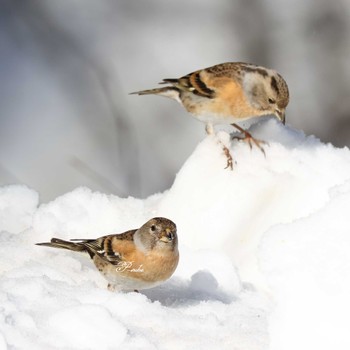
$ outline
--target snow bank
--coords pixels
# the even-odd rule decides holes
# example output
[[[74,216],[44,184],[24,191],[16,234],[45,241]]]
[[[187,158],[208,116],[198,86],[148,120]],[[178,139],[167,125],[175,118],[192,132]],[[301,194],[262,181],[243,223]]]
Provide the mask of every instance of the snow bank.
[[[226,161],[216,137],[208,137],[201,142],[179,172],[172,187],[167,192],[144,199],[124,198],[93,192],[86,188],[79,188],[39,207],[37,192],[22,186],[11,186],[0,189],[0,348],[53,349],[71,348],[76,349],[107,349],[125,346],[129,349],[210,349],[214,348],[227,349],[348,349],[350,344],[345,332],[348,324],[350,280],[349,229],[348,210],[350,202],[350,153],[348,149],[338,149],[270,120],[254,126],[252,131],[256,136],[269,141],[265,158],[261,152],[237,141],[232,142],[231,151],[236,163],[233,171],[225,170]],[[162,286],[139,293],[112,293],[106,290],[106,282],[87,258],[80,254],[34,246],[35,242],[45,241],[54,236],[65,238],[91,238],[137,227],[151,217],[160,215],[168,217],[177,223],[180,246],[180,264],[173,277]],[[228,135],[222,132],[217,136],[228,145]]]
[[[308,217],[296,221],[287,225],[276,226],[267,233],[262,243],[261,256],[262,265],[272,287],[277,306],[272,318],[270,329],[274,336],[271,346],[272,350],[285,349],[350,349],[350,337],[349,332],[350,316],[350,304],[349,300],[350,290],[350,222],[349,218],[350,198],[350,181],[330,191],[330,200],[325,206]]]
[[[348,149],[337,149],[330,145],[325,145],[313,137],[307,137],[301,132],[282,126],[275,119],[255,127],[252,131],[255,136],[269,141],[269,146],[265,147],[266,157],[256,148],[251,151],[245,143],[233,143],[232,154],[236,162],[235,171],[223,171],[226,164],[225,155],[218,156],[221,151],[215,137],[208,137],[200,144],[178,174],[172,187],[159,204],[159,213],[173,218],[183,233],[180,240],[184,244],[198,248],[210,247],[224,251],[231,257],[238,268],[243,280],[251,282],[262,288],[268,288],[266,281],[259,268],[256,251],[262,236],[269,228],[281,223],[288,223],[311,214],[325,205],[330,199],[329,192],[334,186],[344,183],[350,176],[350,153]],[[219,134],[220,138],[228,145],[228,134]]]

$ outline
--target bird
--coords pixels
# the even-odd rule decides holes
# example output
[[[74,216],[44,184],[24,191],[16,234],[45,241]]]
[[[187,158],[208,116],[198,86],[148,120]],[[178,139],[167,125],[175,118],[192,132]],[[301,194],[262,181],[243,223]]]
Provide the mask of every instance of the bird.
[[[179,78],[164,79],[158,84],[168,84],[163,87],[133,92],[130,94],[145,95],[160,95],[176,100],[194,117],[205,124],[206,134],[214,134],[214,124],[230,124],[242,133],[244,137],[234,137],[247,141],[250,147],[254,144],[265,154],[262,144],[267,142],[255,139],[252,135],[237,124],[238,122],[267,115],[273,115],[284,124],[285,120],[285,111],[289,101],[289,92],[287,83],[279,73],[274,70],[248,63],[240,62],[227,62],[192,72]],[[227,158],[227,168],[233,168],[232,157],[227,147],[222,144],[224,152]]]
[[[139,292],[139,290],[155,287],[171,277],[176,269],[179,259],[177,228],[174,222],[169,219],[162,217],[156,217],[149,220],[139,228],[127,231],[123,233],[103,236],[96,239],[74,239],[67,241],[57,238],[52,238],[50,242],[36,243],[37,245],[58,248],[87,253],[93,261],[98,270],[105,278],[108,282],[107,290],[114,291],[132,291]]]

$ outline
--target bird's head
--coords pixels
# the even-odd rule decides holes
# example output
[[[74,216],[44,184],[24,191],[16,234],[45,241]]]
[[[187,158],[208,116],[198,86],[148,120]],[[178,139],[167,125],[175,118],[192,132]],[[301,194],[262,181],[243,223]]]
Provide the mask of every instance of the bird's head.
[[[289,92],[287,84],[280,74],[279,75],[276,71],[257,66],[249,65],[244,68],[243,83],[243,88],[246,96],[251,106],[263,115],[273,114],[284,124],[285,122],[285,111],[289,101]]]
[[[137,238],[143,246],[144,250],[150,250],[154,249],[167,251],[172,250],[176,250],[178,245],[177,230],[175,223],[170,220],[166,218],[161,217],[157,217],[151,219],[147,222],[136,232]]]

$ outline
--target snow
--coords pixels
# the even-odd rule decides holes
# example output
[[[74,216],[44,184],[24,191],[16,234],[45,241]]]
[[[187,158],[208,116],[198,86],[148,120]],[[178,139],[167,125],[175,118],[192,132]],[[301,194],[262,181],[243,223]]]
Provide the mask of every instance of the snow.
[[[348,181],[330,191],[330,200],[323,208],[306,217],[282,227],[277,226],[269,231],[262,243],[261,256],[262,265],[273,289],[276,302],[283,306],[276,309],[273,321],[270,327],[276,337],[270,349],[281,349],[281,344],[285,344],[283,349],[313,348],[318,349],[350,349],[349,329],[350,319],[350,305],[349,301],[350,285],[350,261],[349,254],[350,248],[348,211],[350,207],[350,182]]]
[[[348,212],[350,205],[350,151],[346,148],[340,149],[272,120],[264,120],[250,129],[256,137],[269,141],[269,146],[265,146],[266,157],[257,149],[238,141],[231,142],[230,147],[235,163],[233,171],[225,170],[226,160],[218,140],[229,146],[229,135],[222,131],[203,140],[182,167],[170,189],[145,199],[124,198],[92,191],[82,186],[47,203],[39,204],[38,192],[21,185],[2,187],[0,193],[0,349],[114,349],[122,347],[128,349],[270,349],[275,350],[304,349],[350,349],[348,332],[350,305],[348,298],[350,290],[350,242]],[[36,242],[46,241],[54,236],[62,238],[91,238],[136,228],[153,216],[165,216],[177,223],[180,247],[180,263],[172,278],[162,285],[139,293],[111,293],[106,288],[106,282],[86,256],[77,253],[34,246]]]

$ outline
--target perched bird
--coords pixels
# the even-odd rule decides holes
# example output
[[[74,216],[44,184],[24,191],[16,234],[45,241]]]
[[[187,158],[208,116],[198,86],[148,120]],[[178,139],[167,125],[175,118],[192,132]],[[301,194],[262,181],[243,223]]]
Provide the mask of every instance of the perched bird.
[[[117,290],[136,291],[151,288],[170,278],[177,266],[179,259],[177,231],[175,223],[166,218],[157,217],[151,219],[138,229],[131,230],[123,233],[104,236],[96,239],[76,239],[69,241],[62,240],[57,238],[52,238],[51,242],[43,243],[37,243],[37,245],[59,248],[88,253],[101,274],[106,278],[109,283],[107,288],[112,291]]]
[[[289,101],[289,93],[287,84],[280,74],[273,70],[251,64],[240,62],[228,62],[192,72],[178,79],[165,79],[159,84],[168,84],[168,86],[135,92],[131,94],[145,95],[152,94],[164,96],[176,100],[184,106],[186,110],[199,120],[206,124],[206,133],[213,134],[215,124],[230,124],[244,134],[244,138],[252,148],[252,142],[264,152],[260,144],[265,142],[253,138],[251,134],[235,123],[242,121],[266,115],[275,115],[281,122],[285,123],[285,110]],[[228,160],[227,167],[232,168],[232,158],[228,149],[223,144],[223,148]]]

